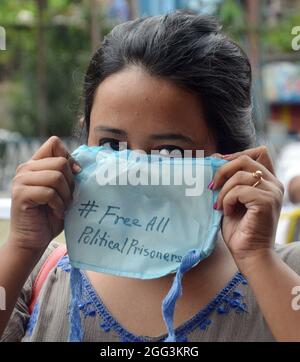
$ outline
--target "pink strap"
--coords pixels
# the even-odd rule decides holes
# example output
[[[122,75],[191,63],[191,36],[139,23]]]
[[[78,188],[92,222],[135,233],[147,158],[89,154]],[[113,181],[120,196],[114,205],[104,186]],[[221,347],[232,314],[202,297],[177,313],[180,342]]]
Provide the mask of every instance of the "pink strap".
[[[40,269],[38,274],[33,283],[31,299],[29,306],[29,313],[32,314],[33,309],[38,297],[44,283],[48,275],[51,271],[57,264],[60,259],[67,253],[67,250],[65,245],[60,245],[49,255]]]

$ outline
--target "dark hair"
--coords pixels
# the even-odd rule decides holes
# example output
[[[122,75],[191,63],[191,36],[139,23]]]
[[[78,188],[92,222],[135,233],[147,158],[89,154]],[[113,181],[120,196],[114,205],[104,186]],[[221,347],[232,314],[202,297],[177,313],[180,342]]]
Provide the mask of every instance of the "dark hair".
[[[248,58],[241,48],[220,31],[221,29],[216,19],[210,16],[198,15],[177,11],[167,15],[141,18],[118,25],[106,36],[101,47],[94,55],[86,72],[84,91],[84,117],[87,133],[89,132],[90,116],[95,92],[99,84],[107,77],[131,65],[137,65],[142,67],[154,76],[165,77],[177,85],[191,91],[199,96],[203,105],[208,126],[211,130],[217,142],[218,151],[225,154],[243,150],[254,145],[255,134],[252,117],[251,80],[251,68]]]

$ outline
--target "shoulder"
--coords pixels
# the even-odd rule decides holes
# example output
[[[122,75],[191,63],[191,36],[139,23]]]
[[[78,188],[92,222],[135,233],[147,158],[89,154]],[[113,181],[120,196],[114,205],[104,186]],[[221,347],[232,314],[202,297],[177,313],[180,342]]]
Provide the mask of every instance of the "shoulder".
[[[34,268],[29,277],[25,285],[32,287],[32,286],[38,275],[41,269],[45,263],[46,261],[50,256],[60,245],[60,243],[54,240],[48,245],[48,246],[39,261]]]
[[[60,244],[56,241],[52,241],[47,248],[25,283],[21,291],[18,299],[15,306],[5,330],[0,338],[0,341],[21,341],[25,334],[26,330],[30,317],[29,305],[32,299],[32,291],[34,283],[41,269],[46,261],[53,252],[58,248]]]
[[[300,275],[300,241],[296,242],[295,242],[285,245],[277,245],[275,246],[275,250],[282,260],[293,269],[296,273]]]

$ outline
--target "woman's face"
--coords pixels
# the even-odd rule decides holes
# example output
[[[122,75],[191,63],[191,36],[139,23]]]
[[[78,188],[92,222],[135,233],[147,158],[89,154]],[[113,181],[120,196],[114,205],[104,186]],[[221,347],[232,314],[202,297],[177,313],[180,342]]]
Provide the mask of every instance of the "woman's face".
[[[153,150],[160,150],[164,155],[168,151],[178,150],[182,151],[187,150],[204,150],[206,156],[216,152],[216,145],[206,125],[201,105],[198,98],[190,92],[180,88],[164,78],[153,77],[139,67],[132,67],[109,76],[100,84],[96,92],[91,114],[88,146],[104,145],[117,150],[120,142],[126,142],[128,148],[136,150],[143,150],[149,153]]]

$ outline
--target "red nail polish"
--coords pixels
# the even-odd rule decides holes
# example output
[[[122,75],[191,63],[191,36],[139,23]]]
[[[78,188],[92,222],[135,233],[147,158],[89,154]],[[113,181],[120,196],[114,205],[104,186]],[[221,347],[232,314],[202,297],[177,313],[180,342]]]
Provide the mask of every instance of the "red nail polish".
[[[214,209],[217,210],[218,210],[218,204],[216,201],[213,206]]]
[[[72,167],[73,170],[76,174],[81,172],[81,168],[78,164],[74,163]]]
[[[211,181],[209,185],[208,184],[208,189],[213,190],[215,185],[214,181]]]

